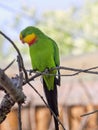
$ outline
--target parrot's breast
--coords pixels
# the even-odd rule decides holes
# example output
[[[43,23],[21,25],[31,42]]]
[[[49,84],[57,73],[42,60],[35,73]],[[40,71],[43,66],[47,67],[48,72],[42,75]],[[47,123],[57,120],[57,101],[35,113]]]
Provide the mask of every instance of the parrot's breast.
[[[33,44],[30,48],[30,51],[31,61],[33,69],[37,70],[42,72],[43,71],[47,68],[51,68],[55,67],[54,54],[53,50],[50,44],[49,46],[48,44],[44,46],[39,46],[41,45],[37,46],[36,43],[34,46]]]
[[[56,57],[55,53],[56,54],[55,52],[54,45],[53,45],[51,40],[41,39],[43,40],[37,41],[38,42],[30,46],[30,54],[32,66],[34,70],[37,70],[41,72],[45,71],[47,69],[54,68],[56,65]],[[57,71],[55,70],[53,71],[52,71],[49,73],[54,75],[50,76],[52,75],[44,75],[43,78],[46,84],[49,91],[54,89],[54,81],[55,75]]]

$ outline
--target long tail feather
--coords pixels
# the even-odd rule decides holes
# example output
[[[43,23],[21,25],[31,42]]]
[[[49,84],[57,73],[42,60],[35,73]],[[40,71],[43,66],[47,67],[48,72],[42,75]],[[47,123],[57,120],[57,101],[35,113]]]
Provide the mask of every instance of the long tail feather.
[[[54,90],[49,90],[51,91],[48,90],[45,82],[43,78],[43,86],[45,94],[48,104],[52,110],[55,114],[57,117],[59,115],[58,110],[58,106],[57,95],[57,91],[56,80],[55,78],[54,86]],[[54,117],[55,129],[55,130],[59,130],[59,127],[57,119]]]

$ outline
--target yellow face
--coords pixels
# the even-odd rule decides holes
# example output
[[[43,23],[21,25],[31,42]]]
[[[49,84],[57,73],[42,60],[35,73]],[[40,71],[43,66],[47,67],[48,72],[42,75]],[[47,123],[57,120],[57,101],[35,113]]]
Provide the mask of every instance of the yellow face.
[[[30,43],[33,42],[36,40],[36,36],[33,32],[32,34],[29,34],[23,38],[21,33],[20,36],[20,40],[24,43],[32,44]]]

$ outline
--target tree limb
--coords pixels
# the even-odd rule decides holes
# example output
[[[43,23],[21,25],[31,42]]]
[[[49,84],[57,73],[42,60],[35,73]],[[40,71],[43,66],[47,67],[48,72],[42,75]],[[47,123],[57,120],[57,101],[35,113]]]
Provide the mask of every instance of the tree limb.
[[[0,83],[1,85],[11,97],[15,102],[22,102],[23,103],[26,97],[24,94],[21,90],[22,89],[17,89],[17,87],[15,87],[15,86],[8,76],[4,73],[4,71],[0,69]]]
[[[12,107],[15,103],[15,101],[13,101],[11,97],[7,94],[3,97],[1,104],[0,105],[0,124],[5,120],[6,116],[10,111]]]

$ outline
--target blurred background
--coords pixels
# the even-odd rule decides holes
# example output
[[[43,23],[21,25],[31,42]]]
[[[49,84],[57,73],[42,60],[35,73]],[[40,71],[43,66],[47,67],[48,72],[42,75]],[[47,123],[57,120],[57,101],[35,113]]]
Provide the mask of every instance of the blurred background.
[[[79,68],[86,69],[91,67],[98,66],[98,51],[97,53],[98,47],[98,0],[62,0],[58,1],[54,0],[41,1],[37,0],[19,0],[15,1],[7,0],[0,0],[0,30],[13,40],[19,49],[23,57],[25,66],[27,69],[31,69],[29,54],[27,45],[21,45],[19,38],[19,34],[22,29],[29,25],[36,26],[44,32],[50,37],[55,40],[59,47],[61,60],[61,66],[65,66],[73,68]],[[98,114],[96,114],[81,118],[80,115],[98,109],[98,79],[97,75],[85,74],[82,73],[76,76],[62,77],[61,86],[58,91],[60,118],[64,125],[67,130],[98,130]],[[24,106],[22,110],[22,116],[23,130],[47,130],[49,129],[54,130],[53,120],[51,118],[49,111],[45,106],[42,101],[32,89],[28,86],[29,87],[24,87],[24,91],[27,96],[27,102]],[[12,45],[0,34],[0,68],[4,68],[14,59],[16,59],[17,54],[14,49]],[[15,106],[12,111],[8,116],[6,120],[0,125],[0,130],[14,130],[18,130],[17,113],[17,106]],[[17,73],[17,64],[13,64],[8,71],[7,69],[7,74],[11,77]],[[32,82],[32,83],[44,97],[44,95],[39,78]],[[62,74],[71,74],[67,71],[62,71]],[[62,127],[59,128],[62,130]]]

